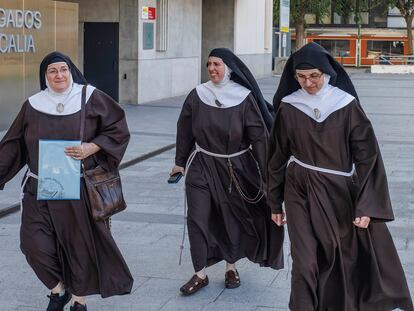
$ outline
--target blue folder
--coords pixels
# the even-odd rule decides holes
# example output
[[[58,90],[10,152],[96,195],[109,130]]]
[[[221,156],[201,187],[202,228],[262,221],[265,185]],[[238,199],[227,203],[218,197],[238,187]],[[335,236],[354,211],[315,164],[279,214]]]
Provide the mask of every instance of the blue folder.
[[[80,193],[81,161],[73,159],[65,154],[64,151],[65,147],[80,145],[82,141],[72,140],[39,140],[38,184],[37,199],[40,200],[76,200],[80,199]]]

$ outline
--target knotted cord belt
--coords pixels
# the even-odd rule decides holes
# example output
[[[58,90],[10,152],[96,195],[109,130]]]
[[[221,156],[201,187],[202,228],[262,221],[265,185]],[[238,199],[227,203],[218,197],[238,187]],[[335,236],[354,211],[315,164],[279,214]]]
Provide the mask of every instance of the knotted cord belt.
[[[235,153],[229,154],[220,154],[211,152],[201,148],[196,142],[194,151],[190,155],[186,163],[184,175],[184,222],[182,239],[180,247],[179,265],[181,265],[182,257],[182,253],[184,248],[185,236],[186,232],[187,214],[188,209],[187,206],[187,199],[185,185],[185,180],[190,167],[196,155],[200,152],[209,156],[227,159],[227,164],[229,171],[230,182],[228,190],[230,194],[232,190],[232,184],[234,183],[236,189],[241,196],[245,201],[249,203],[254,204],[260,201],[264,195],[263,186],[263,181],[259,165],[257,161],[254,158],[251,152],[251,146],[245,149]],[[250,198],[246,193],[242,187],[234,171],[233,166],[231,162],[231,158],[237,157],[248,152],[249,152],[256,164],[259,174],[260,180],[260,184],[258,192],[254,198]]]
[[[346,172],[329,169],[319,167],[310,165],[303,162],[293,156],[291,156],[287,164],[288,167],[290,163],[294,162],[305,168],[325,173],[343,176],[347,177],[351,177],[354,174],[355,170],[355,165],[350,172]]]
[[[23,210],[23,206],[24,190],[25,185],[26,187],[27,182],[30,177],[34,178],[38,180],[38,175],[35,174],[30,171],[30,169],[28,169],[25,175],[24,181],[23,182],[21,186],[20,197],[20,210],[21,214]]]

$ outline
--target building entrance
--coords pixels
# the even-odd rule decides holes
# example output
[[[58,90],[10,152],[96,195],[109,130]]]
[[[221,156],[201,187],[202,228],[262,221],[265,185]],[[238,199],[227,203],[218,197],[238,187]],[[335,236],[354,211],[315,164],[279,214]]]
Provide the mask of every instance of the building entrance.
[[[119,39],[119,24],[117,23],[86,22],[84,25],[84,73],[85,77],[89,83],[111,96],[114,100],[118,101],[118,92],[119,88],[118,83],[119,65],[118,67]]]

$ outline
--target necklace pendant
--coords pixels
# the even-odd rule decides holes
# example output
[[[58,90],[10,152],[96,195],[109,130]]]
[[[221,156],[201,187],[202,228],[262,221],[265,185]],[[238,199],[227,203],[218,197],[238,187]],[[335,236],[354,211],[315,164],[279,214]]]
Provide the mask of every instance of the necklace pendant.
[[[62,103],[58,103],[56,107],[57,112],[62,113],[64,110],[64,105]]]
[[[319,109],[315,108],[314,110],[315,118],[318,119],[321,117],[321,113]]]

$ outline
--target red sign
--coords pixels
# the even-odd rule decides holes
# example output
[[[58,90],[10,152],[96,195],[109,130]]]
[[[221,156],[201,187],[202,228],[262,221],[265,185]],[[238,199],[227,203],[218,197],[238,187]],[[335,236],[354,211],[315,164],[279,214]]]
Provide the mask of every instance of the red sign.
[[[148,19],[151,20],[155,20],[156,18],[156,8],[154,7],[149,7],[148,10]]]

